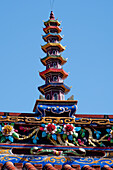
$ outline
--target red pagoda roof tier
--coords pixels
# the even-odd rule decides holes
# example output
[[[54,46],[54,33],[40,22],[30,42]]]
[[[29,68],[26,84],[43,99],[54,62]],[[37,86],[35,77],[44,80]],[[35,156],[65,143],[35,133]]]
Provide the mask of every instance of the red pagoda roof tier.
[[[50,37],[58,37],[59,41],[63,40],[62,39],[62,36],[60,34],[54,33],[49,33],[41,37],[45,40],[44,41],[48,42],[47,41],[47,38]]]
[[[59,52],[61,52],[65,50],[65,47],[63,46],[59,43],[48,43],[43,46],[41,46],[42,50],[46,53],[47,53],[47,48],[50,47],[59,47]]]
[[[49,20],[45,22],[44,21],[44,25],[47,27],[50,23],[56,23],[58,27],[59,26],[62,24],[57,20],[50,20],[52,19]]]
[[[66,85],[63,83],[48,83],[50,84],[46,84],[42,86],[38,87],[39,91],[43,94],[45,94],[46,88],[47,90],[50,86],[51,89],[51,87],[55,87],[55,89],[58,88],[63,88],[64,89],[64,93],[67,94],[70,90],[70,88]]]
[[[62,79],[65,79],[68,75],[69,74],[62,69],[61,69],[50,68],[46,70],[39,73],[39,74],[41,77],[41,78],[45,80],[46,78],[45,74],[46,75],[48,73],[61,73],[63,75]]]
[[[47,35],[48,31],[48,30],[52,29],[56,29],[58,32],[59,33],[63,30],[57,26],[48,26],[45,28],[43,28],[43,30]]]
[[[48,56],[47,56],[41,59],[41,62],[44,63],[42,64],[46,66],[47,65],[46,61],[50,59],[59,59],[61,61],[61,65],[65,64],[67,61],[67,60],[60,55],[56,56],[57,55],[50,55]]]

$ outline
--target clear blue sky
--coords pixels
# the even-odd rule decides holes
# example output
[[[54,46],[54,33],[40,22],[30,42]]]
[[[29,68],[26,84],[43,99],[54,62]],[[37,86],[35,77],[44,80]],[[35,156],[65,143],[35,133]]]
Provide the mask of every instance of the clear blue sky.
[[[63,27],[62,35],[65,35],[61,43],[67,46],[66,50],[62,54],[63,57],[68,58],[68,62],[63,67],[65,71],[70,72],[69,77],[65,80],[65,84],[72,86],[70,93],[65,97],[68,98],[73,94],[78,101],[78,113],[113,113],[113,0],[55,0],[53,10],[56,18],[60,21],[62,21],[61,27]],[[49,0],[2,0],[0,3],[0,111],[13,112],[31,112],[35,103],[35,100],[39,98],[39,94],[37,87],[44,84],[44,81],[38,76],[38,71],[42,71],[46,68],[40,63],[40,57],[44,57],[45,55],[39,46],[45,44],[41,37],[43,33],[42,27],[44,27],[42,20],[48,20],[51,9]]]

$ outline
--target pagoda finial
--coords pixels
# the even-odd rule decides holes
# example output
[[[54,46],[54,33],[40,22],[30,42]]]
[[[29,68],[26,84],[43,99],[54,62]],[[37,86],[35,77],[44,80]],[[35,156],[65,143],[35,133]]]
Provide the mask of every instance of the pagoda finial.
[[[50,20],[55,20],[54,14],[53,11],[51,11],[50,16]]]

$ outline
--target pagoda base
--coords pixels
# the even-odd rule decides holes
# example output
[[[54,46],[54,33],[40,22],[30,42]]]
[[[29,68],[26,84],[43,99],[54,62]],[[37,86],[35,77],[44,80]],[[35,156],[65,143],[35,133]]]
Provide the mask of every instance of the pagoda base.
[[[36,101],[33,111],[34,112],[37,114],[39,114],[39,116],[43,117],[47,116],[64,117],[64,116],[66,117],[70,117],[74,116],[75,113],[77,109],[77,102],[79,101],[75,100],[36,100]]]

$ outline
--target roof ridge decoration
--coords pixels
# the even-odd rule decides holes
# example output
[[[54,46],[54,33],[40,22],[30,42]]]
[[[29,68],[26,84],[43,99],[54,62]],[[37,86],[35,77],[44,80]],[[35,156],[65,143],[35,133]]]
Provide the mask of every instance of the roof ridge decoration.
[[[66,60],[60,57],[60,52],[61,52],[65,50],[65,46],[64,48],[60,43],[60,42],[63,37],[61,37],[59,33],[61,30],[56,20],[55,19],[53,11],[51,11],[50,15],[50,19],[48,23],[46,22],[47,23],[45,28],[43,29],[46,34],[42,38],[48,43],[40,47],[42,48],[42,49],[47,55],[44,65],[46,66],[46,70],[39,73],[39,74],[45,81],[45,85],[46,87],[48,83],[58,83],[63,83],[63,79],[67,77],[69,75],[61,68],[62,62],[62,60],[64,65]],[[45,98],[49,100],[64,100],[64,94],[65,88],[66,87],[59,88],[61,86],[55,88],[52,84],[51,85],[47,91],[44,91]],[[48,71],[49,69],[49,73],[48,75]],[[46,40],[45,38],[46,36]],[[39,89],[40,91],[40,88]]]
[[[47,116],[47,112],[45,113],[40,113],[40,104],[42,108],[41,110],[45,110],[45,108],[49,108],[48,107],[52,109],[51,111],[49,109],[49,115],[54,116],[58,116],[58,115],[62,116],[65,114],[67,114],[68,116],[69,117],[74,115],[77,109],[77,101],[74,101],[74,98],[72,102],[66,102],[65,98],[65,94],[66,94],[70,91],[70,87],[64,84],[64,79],[66,79],[68,75],[68,73],[63,70],[62,65],[64,65],[67,61],[68,60],[61,56],[61,52],[65,50],[65,48],[64,46],[60,44],[60,42],[63,38],[64,37],[59,34],[61,32],[60,23],[57,19],[56,21],[55,18],[53,11],[51,11],[49,20],[45,22],[44,21],[45,28],[43,28],[43,30],[46,34],[42,36],[42,37],[46,43],[46,44],[41,46],[41,49],[46,53],[46,57],[44,57],[40,59],[43,65],[47,67],[46,68],[44,71],[39,72],[40,77],[45,81],[45,84],[41,86],[38,87],[39,91],[45,96],[45,100],[43,96],[40,98],[43,100],[39,101],[41,100],[36,101],[35,107],[34,107],[33,111],[41,116]],[[55,109],[56,107],[56,112],[53,112],[52,110],[53,106]],[[64,101],[62,104],[61,101]],[[59,108],[58,110],[57,108],[58,106]],[[67,112],[67,110],[68,111],[68,115]],[[56,103],[57,100],[57,105]],[[52,100],[52,104],[51,102]]]

